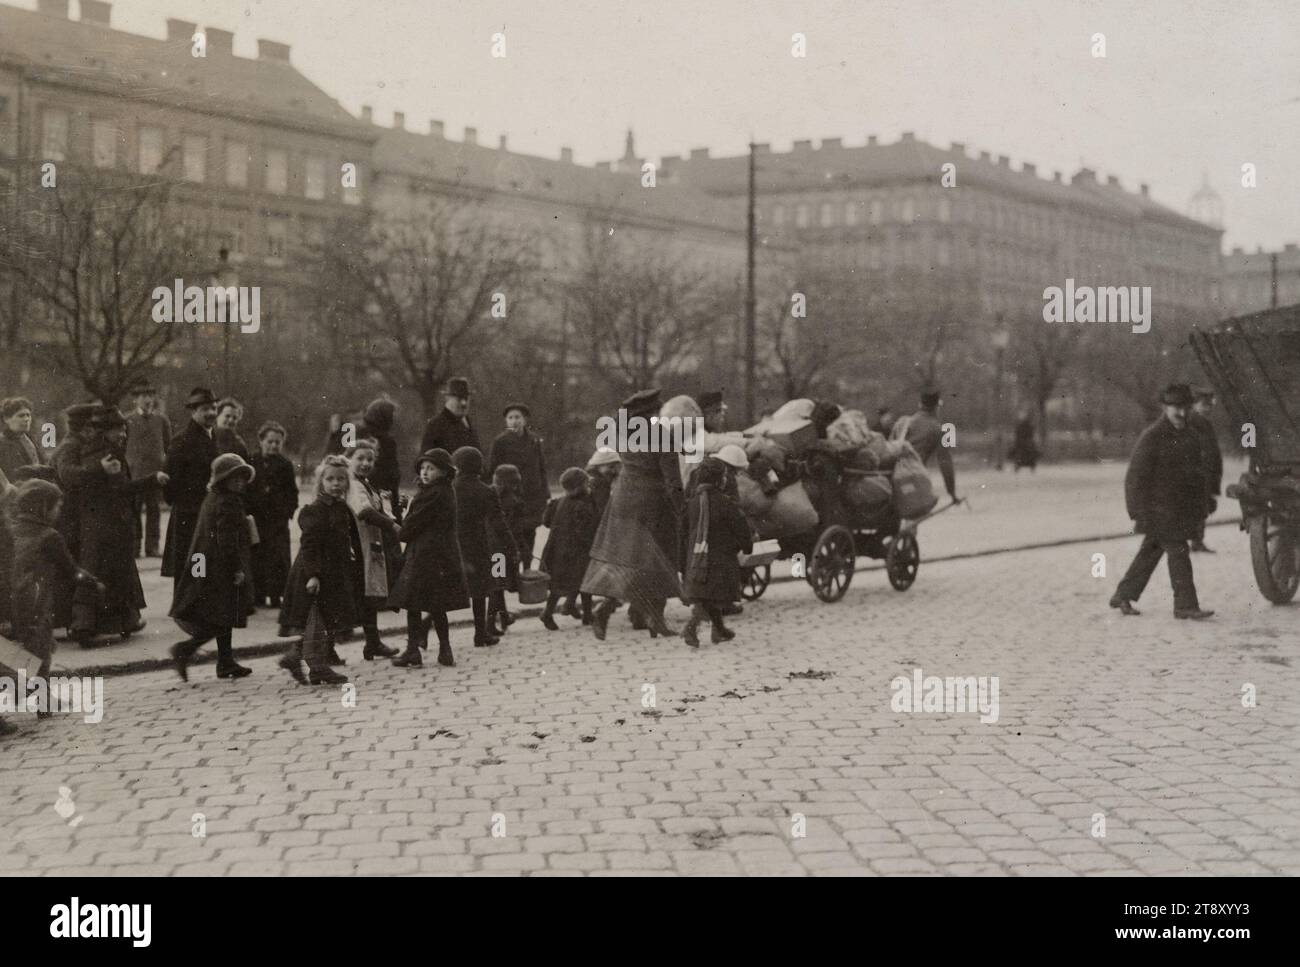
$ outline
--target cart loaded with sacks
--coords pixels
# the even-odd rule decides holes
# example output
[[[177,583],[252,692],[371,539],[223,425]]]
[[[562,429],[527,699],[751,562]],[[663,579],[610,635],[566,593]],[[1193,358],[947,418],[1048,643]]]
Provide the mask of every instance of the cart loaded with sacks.
[[[934,511],[937,500],[922,462],[909,444],[871,431],[862,412],[848,409],[826,427],[824,438],[819,438],[811,414],[789,413],[784,406],[769,420],[746,431],[750,468],[737,476],[740,505],[759,539],[752,553],[739,557],[743,570],[742,595],[754,601],[766,591],[775,561],[790,561],[795,576],[804,576],[821,602],[836,602],[847,593],[859,554],[884,561],[890,585],[903,592],[915,581],[920,562],[917,525]],[[810,401],[802,400],[786,405],[812,407]]]
[[[1243,529],[1248,533],[1255,581],[1264,597],[1277,604],[1289,602],[1300,587],[1300,304],[1229,319],[1210,330],[1192,332],[1192,346],[1230,416],[1234,434],[1239,434],[1250,457],[1248,471],[1225,493],[1240,502]]]

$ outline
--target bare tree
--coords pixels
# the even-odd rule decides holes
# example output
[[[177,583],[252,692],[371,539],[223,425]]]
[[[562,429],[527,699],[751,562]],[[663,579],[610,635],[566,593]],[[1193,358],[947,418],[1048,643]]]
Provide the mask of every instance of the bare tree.
[[[27,205],[0,234],[0,271],[7,285],[22,293],[18,303],[29,317],[24,328],[17,319],[6,319],[7,343],[20,342],[29,356],[43,355],[54,366],[75,375],[88,392],[105,401],[119,400],[134,379],[148,371],[179,334],[178,312],[165,322],[153,320],[152,293],[160,284],[169,288],[196,263],[203,233],[176,216],[170,205],[172,159],[166,159],[158,176],[138,176],[60,164],[49,187],[28,190],[20,196]]]
[[[344,238],[335,237],[317,250],[322,292],[341,349],[355,353],[394,388],[408,387],[417,392],[429,417],[440,408],[442,387],[468,353],[468,348],[495,326],[505,328],[526,302],[539,265],[538,246],[531,235],[503,226],[477,205],[443,201],[403,218],[380,218],[339,226]]]
[[[1009,358],[1010,368],[1021,384],[1029,387],[1034,399],[1038,433],[1042,447],[1046,448],[1048,436],[1047,406],[1057,385],[1072,364],[1081,339],[1079,327],[1061,323],[1045,323],[1041,316],[1027,313],[1011,320],[1010,329],[1011,333]]]

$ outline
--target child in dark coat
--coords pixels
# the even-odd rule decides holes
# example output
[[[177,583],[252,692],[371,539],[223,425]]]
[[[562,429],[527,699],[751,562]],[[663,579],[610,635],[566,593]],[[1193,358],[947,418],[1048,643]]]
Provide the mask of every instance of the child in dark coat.
[[[740,600],[741,570],[737,557],[739,553],[752,551],[752,535],[747,521],[735,500],[728,495],[728,478],[747,463],[743,450],[734,445],[723,448],[719,455],[707,457],[696,474],[697,484],[687,506],[686,522],[689,536],[683,583],[683,599],[693,605],[692,614],[681,635],[691,647],[699,647],[698,628],[702,621],[709,620],[712,626],[711,640],[716,643],[733,639],[735,634],[723,624],[723,608]]]
[[[456,499],[456,527],[464,573],[474,615],[476,647],[495,645],[501,640],[488,629],[487,606],[492,592],[499,587],[504,576],[504,559],[499,562],[503,578],[499,579],[493,575],[492,527],[500,534],[509,534],[496,493],[482,481],[483,460],[481,452],[475,447],[459,447],[450,459],[458,472],[452,484]]]
[[[502,555],[505,562],[505,576],[500,581],[501,586],[495,589],[491,596],[488,631],[493,635],[503,635],[515,619],[506,609],[505,592],[518,593],[521,556],[529,554],[532,549],[521,546],[519,537],[523,530],[519,523],[526,512],[522,491],[522,477],[517,467],[512,464],[501,464],[493,472],[492,490],[496,492],[506,527],[490,526],[494,561],[500,560],[494,555]],[[532,564],[529,560],[523,562],[523,567]]]
[[[397,667],[421,667],[421,650],[427,648],[429,623],[436,629],[439,643],[438,663],[449,667],[455,664],[449,641],[448,612],[469,607],[457,535],[457,503],[452,483],[458,474],[447,451],[436,448],[425,453],[416,462],[420,490],[409,505],[399,533],[400,540],[405,543],[406,561],[389,601],[389,606],[407,609],[408,642],[405,652],[393,661]],[[422,611],[431,615],[428,623],[423,620]]]
[[[248,508],[257,526],[259,541],[252,549],[253,584],[258,603],[279,608],[291,563],[289,523],[298,506],[297,478],[293,464],[281,453],[287,434],[283,426],[268,420],[257,432],[261,451],[250,459],[255,475],[246,495]]]
[[[351,468],[343,456],[327,455],[316,470],[314,501],[300,510],[297,520],[302,533],[299,549],[288,575],[280,614],[281,636],[299,636],[278,663],[300,684],[339,684],[349,679],[330,669],[333,636],[347,632],[362,621],[363,588],[362,547],[356,519],[346,502],[351,480]],[[304,659],[310,672],[309,679],[304,677],[302,667]]]
[[[579,594],[582,581],[589,563],[589,554],[599,521],[595,502],[589,491],[591,482],[583,469],[571,467],[561,475],[561,484],[565,492],[564,497],[548,505],[543,521],[550,530],[542,557],[542,569],[550,576],[549,594],[541,619],[547,630],[558,630],[553,615],[561,597],[568,598],[570,615],[574,597]],[[581,593],[583,624],[591,623],[592,595]]]
[[[172,646],[171,654],[180,678],[188,680],[188,666],[200,646],[215,638],[217,643],[217,677],[236,679],[252,674],[250,669],[235,662],[232,643],[233,629],[245,627],[248,615],[254,610],[251,576],[251,537],[243,495],[254,476],[253,468],[236,453],[225,453],[212,461],[209,482],[183,568],[177,573],[174,603],[169,613],[190,637]]]

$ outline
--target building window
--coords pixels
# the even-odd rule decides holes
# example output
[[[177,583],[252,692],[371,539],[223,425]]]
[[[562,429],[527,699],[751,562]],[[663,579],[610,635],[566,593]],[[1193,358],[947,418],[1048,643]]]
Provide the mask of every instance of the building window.
[[[226,184],[234,187],[246,187],[249,154],[247,145],[240,142],[230,141],[226,143],[225,158],[225,164]]]
[[[92,125],[92,162],[96,168],[110,168],[115,166],[117,162],[117,128],[116,123],[110,120],[93,120]]]
[[[42,118],[42,158],[51,161],[65,161],[67,156],[69,123],[69,116],[67,111],[56,109],[45,109]]]
[[[308,199],[317,200],[323,200],[326,194],[325,183],[325,162],[318,158],[307,158],[305,166],[305,194]]]
[[[938,201],[937,212],[939,221],[944,223],[951,222],[951,203],[949,198],[945,196],[941,196]]]
[[[287,234],[287,221],[283,217],[273,216],[267,220],[267,259],[272,260],[284,260]]]
[[[858,204],[854,201],[850,201],[845,204],[844,213],[844,224],[847,226],[853,226],[857,224],[858,212]]]
[[[287,190],[287,171],[288,163],[287,152],[281,149],[268,149],[266,153],[265,168],[265,189],[269,192],[277,194],[285,194]]]
[[[823,227],[830,227],[833,223],[833,208],[832,203],[825,202],[820,205],[819,218],[819,224]]]
[[[783,226],[785,211],[783,205],[778,204],[773,206],[771,216],[772,224],[777,227]]]
[[[809,223],[809,212],[807,204],[801,204],[796,207],[795,216],[795,223],[798,228],[806,228]]]
[[[881,224],[883,217],[883,204],[881,199],[877,198],[872,198],[869,203],[869,220],[870,224],[875,225]]]
[[[161,166],[163,155],[163,130],[155,127],[140,127],[138,136],[139,150],[139,173],[144,174],[155,174]]]
[[[200,135],[186,135],[183,140],[183,176],[186,181],[201,183],[206,180],[206,157],[207,145],[206,138]]]

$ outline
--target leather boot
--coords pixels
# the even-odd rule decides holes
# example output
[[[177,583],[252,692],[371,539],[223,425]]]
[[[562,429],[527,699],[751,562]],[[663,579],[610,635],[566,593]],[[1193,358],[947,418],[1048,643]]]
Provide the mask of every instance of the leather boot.
[[[438,664],[447,667],[454,667],[455,663],[454,656],[448,641],[440,641],[439,646],[438,659]]]
[[[307,684],[307,679],[303,671],[303,664],[301,660],[288,655],[280,657],[277,663],[280,667],[289,673],[298,684]]]
[[[633,630],[642,631],[648,628],[644,613],[641,608],[634,604],[629,606],[629,619]]]
[[[391,658],[398,654],[398,650],[385,645],[380,638],[377,627],[364,628],[365,642],[362,656],[364,660],[369,661],[375,658]]]
[[[549,598],[540,617],[541,622],[548,631],[555,631],[559,630],[553,616],[554,612],[552,599]]]
[[[698,634],[698,630],[703,617],[693,610],[691,616],[682,630],[682,636],[688,645],[694,648],[698,648],[700,644]]]
[[[394,667],[410,667],[415,668],[422,667],[422,658],[419,645],[414,642],[409,642],[405,650],[401,655],[393,659],[392,663]]]
[[[169,651],[173,661],[174,667],[182,681],[188,681],[188,667],[198,647],[191,638],[172,645]]]
[[[606,637],[608,621],[617,606],[615,599],[605,597],[594,611],[591,624],[593,633],[597,640],[604,641]]]
[[[727,628],[723,623],[721,615],[712,619],[711,640],[714,644],[732,640],[735,636],[735,632]]]
[[[311,685],[334,685],[343,684],[349,681],[348,677],[334,671],[327,665],[308,670],[308,678]]]
[[[665,602],[657,602],[649,611],[647,615],[651,637],[661,636],[668,637],[674,636],[676,633],[666,621],[664,614]]]

